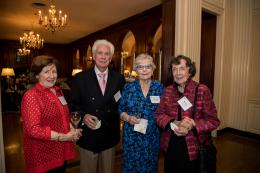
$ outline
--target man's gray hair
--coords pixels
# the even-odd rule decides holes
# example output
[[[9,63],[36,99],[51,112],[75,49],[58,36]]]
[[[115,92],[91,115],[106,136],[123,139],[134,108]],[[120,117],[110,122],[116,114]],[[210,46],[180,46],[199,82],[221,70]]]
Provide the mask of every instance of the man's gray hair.
[[[100,45],[104,45],[108,47],[110,49],[110,53],[111,57],[113,56],[114,52],[114,45],[110,42],[104,39],[100,39],[102,40],[97,40],[95,41],[93,46],[92,49],[92,54],[94,55],[95,54],[97,49]]]

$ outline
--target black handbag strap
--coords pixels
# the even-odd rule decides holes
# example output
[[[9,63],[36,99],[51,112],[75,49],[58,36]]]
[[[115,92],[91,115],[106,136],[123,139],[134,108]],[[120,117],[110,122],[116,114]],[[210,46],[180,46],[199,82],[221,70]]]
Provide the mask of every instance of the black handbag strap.
[[[198,89],[200,84],[199,83],[196,87],[195,91],[194,102],[192,116],[193,121],[195,119],[195,115],[197,108],[197,94],[198,96],[197,92],[198,94]],[[198,134],[196,129],[194,128],[193,127],[192,131],[195,137],[197,137],[198,141],[198,144],[201,145],[200,142]]]
[[[197,107],[197,103],[196,105],[197,100],[197,96],[199,85],[199,83],[196,87],[195,91],[194,102],[192,116],[192,118],[195,119],[195,115]]]
[[[194,102],[192,116],[193,121],[195,119],[195,115],[197,108],[197,96],[199,85],[199,83],[196,87],[195,91]],[[199,145],[200,143],[199,138],[197,132],[197,131],[194,127],[192,130],[195,137],[197,137],[198,141],[197,139]]]

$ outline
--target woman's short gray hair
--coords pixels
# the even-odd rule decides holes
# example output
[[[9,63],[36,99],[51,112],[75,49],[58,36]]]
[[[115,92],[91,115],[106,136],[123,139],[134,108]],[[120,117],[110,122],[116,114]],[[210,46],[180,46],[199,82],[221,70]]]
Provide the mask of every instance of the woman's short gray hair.
[[[96,52],[97,48],[101,45],[106,45],[108,48],[109,46],[111,58],[113,56],[114,52],[114,45],[110,42],[104,39],[101,40],[96,40],[93,45],[92,50],[93,56]]]
[[[156,68],[156,66],[153,61],[153,57],[150,56],[150,55],[143,53],[141,54],[140,54],[135,58],[133,70],[134,69],[136,72],[137,68],[137,64],[138,66],[141,60],[145,60],[145,59],[149,60],[150,65],[152,66],[152,70],[155,70]]]

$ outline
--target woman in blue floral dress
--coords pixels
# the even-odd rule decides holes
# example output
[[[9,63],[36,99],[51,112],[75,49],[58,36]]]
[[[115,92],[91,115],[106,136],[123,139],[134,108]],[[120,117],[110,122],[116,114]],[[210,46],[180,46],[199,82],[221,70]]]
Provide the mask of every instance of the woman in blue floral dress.
[[[120,100],[119,107],[119,113],[121,118],[124,122],[123,131],[123,173],[156,173],[157,169],[159,152],[159,143],[160,133],[154,118],[157,107],[160,101],[160,97],[163,91],[163,86],[157,81],[151,79],[154,69],[156,68],[152,57],[146,54],[140,54],[135,61],[134,68],[138,75],[139,80],[135,80],[135,81],[126,85],[123,91],[122,96]],[[137,126],[142,127],[140,130]],[[147,127],[145,128],[146,124],[147,122]]]

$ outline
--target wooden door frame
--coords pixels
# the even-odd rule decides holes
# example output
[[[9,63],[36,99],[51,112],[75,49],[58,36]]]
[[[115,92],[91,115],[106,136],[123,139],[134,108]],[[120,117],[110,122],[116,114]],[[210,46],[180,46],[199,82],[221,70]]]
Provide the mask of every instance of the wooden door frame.
[[[5,173],[6,173],[5,166],[5,159],[4,148],[3,133],[2,118],[2,110],[1,95],[1,91],[0,94],[0,157],[1,155],[0,162],[0,172]],[[0,83],[0,92],[1,90],[1,81]]]
[[[201,41],[200,56],[200,60],[199,79],[200,83],[206,84],[207,86],[210,90],[214,97],[213,91],[214,93],[214,85],[215,81],[214,76],[215,72],[216,52],[216,40],[217,20],[217,15],[211,13],[205,10],[202,10],[201,25]]]

